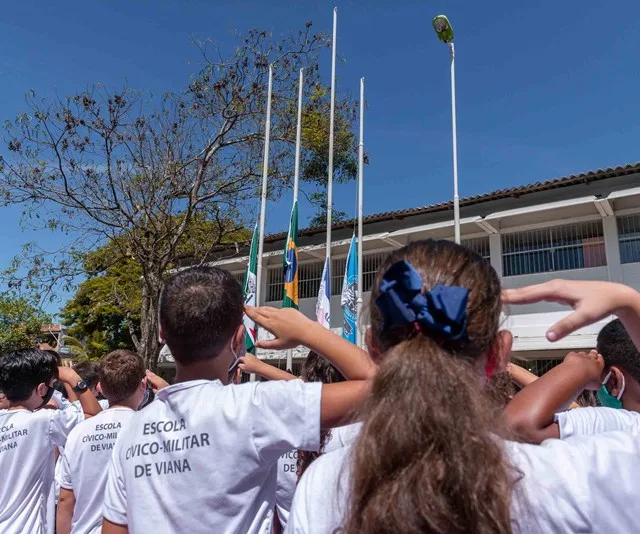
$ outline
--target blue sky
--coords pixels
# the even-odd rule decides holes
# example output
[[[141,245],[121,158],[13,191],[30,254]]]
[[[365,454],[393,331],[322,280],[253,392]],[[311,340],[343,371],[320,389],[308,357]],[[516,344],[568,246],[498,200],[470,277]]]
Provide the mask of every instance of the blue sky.
[[[442,11],[448,15],[456,31],[460,195],[464,196],[638,160],[640,72],[638,66],[640,2],[579,0],[525,2],[417,1],[365,1],[339,0],[338,90],[357,94],[360,75],[366,77],[365,145],[371,161],[365,172],[365,212],[372,213],[429,204],[451,198],[451,131],[448,51],[432,33],[431,18]],[[56,1],[23,0],[5,3],[0,28],[0,121],[15,117],[24,107],[24,93],[32,88],[41,96],[66,95],[99,81],[109,86],[128,85],[158,93],[182,88],[189,75],[197,69],[198,55],[189,37],[211,38],[231,50],[234,32],[260,26],[280,35],[297,29],[311,19],[316,29],[330,32],[333,3],[316,1],[170,0]],[[34,235],[17,230],[20,209],[1,209],[0,214],[0,267],[6,266],[23,243],[32,239],[55,246],[64,242],[61,236],[47,234]],[[269,206],[268,232],[286,230],[290,198],[282,198],[284,209]],[[353,214],[356,183],[336,187],[336,207]],[[330,51],[324,52],[324,76],[330,75]]]

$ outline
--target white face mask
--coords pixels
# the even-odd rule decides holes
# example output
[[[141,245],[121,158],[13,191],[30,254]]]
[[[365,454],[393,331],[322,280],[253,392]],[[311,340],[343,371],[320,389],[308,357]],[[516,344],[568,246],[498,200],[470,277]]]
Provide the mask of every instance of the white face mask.
[[[233,337],[230,343],[230,349],[234,358],[229,368],[228,373],[228,383],[232,383],[235,374],[241,357],[245,354],[244,353],[240,356],[235,352],[233,345]]]

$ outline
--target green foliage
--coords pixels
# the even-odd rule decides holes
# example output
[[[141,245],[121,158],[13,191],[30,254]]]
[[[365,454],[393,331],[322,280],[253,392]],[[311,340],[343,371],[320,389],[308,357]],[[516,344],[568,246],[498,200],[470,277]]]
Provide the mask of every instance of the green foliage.
[[[87,255],[85,263],[89,271],[95,274],[80,284],[75,294],[67,303],[61,312],[64,324],[69,325],[69,333],[76,338],[83,340],[87,357],[98,358],[117,348],[135,349],[131,331],[139,333],[141,301],[141,282],[142,270],[132,259],[120,257],[114,257],[112,247],[107,246]]]
[[[41,339],[41,327],[49,323],[50,318],[25,297],[3,296],[0,299],[0,354],[20,348],[35,347]]]
[[[84,268],[90,277],[80,284],[72,298],[67,302],[61,313],[64,324],[68,325],[70,334],[83,342],[70,345],[76,356],[94,359],[99,358],[114,350],[121,348],[136,350],[140,331],[143,269],[133,258],[125,256],[122,251],[131,251],[124,238],[117,243],[113,242],[86,255],[84,259]],[[190,223],[185,236],[176,255],[176,259],[197,257],[218,242],[218,225],[195,216]],[[222,242],[244,242],[251,238],[251,232],[243,228],[232,231],[226,231]]]

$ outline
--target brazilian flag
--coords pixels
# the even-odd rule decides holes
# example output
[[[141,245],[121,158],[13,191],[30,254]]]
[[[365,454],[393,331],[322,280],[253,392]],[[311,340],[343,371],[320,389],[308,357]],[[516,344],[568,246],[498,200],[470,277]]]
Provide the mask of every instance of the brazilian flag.
[[[285,243],[283,264],[284,274],[284,286],[283,307],[286,307],[298,309],[299,304],[298,289],[298,251],[297,247],[298,233],[298,205],[296,200],[292,209],[289,229],[287,238]]]

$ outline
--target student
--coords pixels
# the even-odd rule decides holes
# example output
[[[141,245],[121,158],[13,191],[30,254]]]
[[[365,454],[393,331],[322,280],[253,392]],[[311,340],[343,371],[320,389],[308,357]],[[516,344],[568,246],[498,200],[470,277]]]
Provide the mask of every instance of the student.
[[[74,370],[68,367],[56,368],[56,360],[49,354],[38,349],[21,349],[0,356],[0,388],[6,396],[9,405],[7,409],[0,410],[0,471],[2,478],[0,485],[0,531],[4,534],[31,532],[35,533],[44,532],[48,527],[46,516],[47,503],[53,484],[54,460],[54,447],[63,446],[69,433],[85,417],[75,410],[37,410],[48,402],[53,392],[52,383],[56,377],[77,391],[85,416],[97,415],[100,408],[95,398]]]
[[[565,439],[572,436],[594,434],[607,431],[640,428],[640,358],[640,354],[619,318],[605,325],[598,335],[596,349],[590,353],[570,353],[565,360],[515,397],[504,413],[508,423],[523,439],[537,444],[549,438]],[[578,410],[564,411],[565,406],[585,389],[596,391],[602,407],[585,408]]]
[[[343,446],[358,432],[360,425],[356,423],[331,429],[322,430],[320,434],[320,444],[317,451],[294,450],[285,452],[278,460],[275,502],[277,525],[275,529],[284,529],[287,523],[293,497],[298,479],[304,471],[319,455]],[[300,378],[306,382],[319,382],[325,384],[344,382],[345,378],[336,367],[317,353],[310,351],[307,355],[301,369],[302,374]],[[270,380],[291,380],[297,378],[293,375],[283,371],[249,354],[240,359],[240,368],[247,373],[254,373]]]
[[[370,355],[381,363],[363,410],[363,428],[355,444],[324,455],[313,463],[298,484],[286,533],[331,533],[338,529],[345,534],[396,532],[497,533],[632,532],[637,530],[637,478],[640,473],[640,435],[612,432],[576,440],[549,440],[542,446],[522,444],[502,439],[481,387],[493,373],[504,371],[513,340],[510,332],[500,330],[501,293],[499,279],[490,264],[472,251],[448,241],[418,241],[392,253],[383,264],[372,287],[371,327],[366,337]],[[623,293],[638,311],[633,317],[640,328],[640,295],[610,284],[578,290],[567,282],[554,297],[559,302],[569,289],[576,309],[571,326],[622,309]],[[568,331],[567,322],[556,325],[555,333]],[[517,300],[519,294],[506,293],[505,297]],[[614,293],[620,295],[620,300],[608,298]]]
[[[98,386],[99,378],[99,363],[92,361],[87,360],[79,362],[73,366],[75,370],[98,400],[101,407],[104,410],[109,407],[108,401],[104,397],[99,390]],[[75,393],[71,390],[67,388],[67,393],[73,404],[79,409],[79,405]]]
[[[57,514],[57,534],[96,534],[101,531],[102,521],[102,509],[108,468],[113,446],[121,429],[127,424],[131,416],[144,400],[147,386],[144,363],[138,354],[125,350],[117,350],[102,358],[99,367],[99,387],[109,402],[110,407],[89,420],[82,422],[72,430],[68,438],[61,461],[61,470],[55,475],[61,488]]]
[[[277,459],[286,451],[299,448],[318,449],[321,429],[343,424],[368,391],[368,380],[376,370],[363,350],[354,354],[346,340],[335,340],[330,332],[293,309],[247,308],[246,314],[275,335],[277,340],[260,342],[258,347],[283,349],[305,344],[312,348],[320,344],[327,348],[324,353],[351,381],[338,384],[308,384],[298,380],[228,384],[245,350],[242,289],[231,274],[214,266],[183,270],[167,280],[160,302],[160,332],[176,362],[176,383],[162,390],[148,407],[134,414],[129,425],[122,431],[114,448],[105,496],[103,533],[148,533],[150,521],[156,534],[180,532],[199,533],[249,533],[270,531],[273,518]]]

